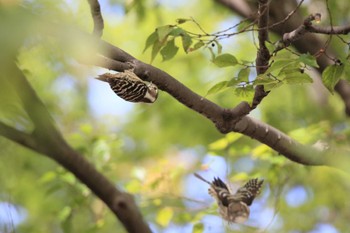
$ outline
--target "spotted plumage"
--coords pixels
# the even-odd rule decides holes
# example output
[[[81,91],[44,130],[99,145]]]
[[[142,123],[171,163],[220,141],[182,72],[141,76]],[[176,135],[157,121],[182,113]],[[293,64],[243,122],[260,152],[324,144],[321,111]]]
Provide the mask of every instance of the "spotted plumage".
[[[210,195],[214,197],[218,204],[219,212],[223,219],[227,220],[228,222],[241,223],[245,222],[248,218],[250,213],[249,205],[250,206],[255,198],[260,192],[263,180],[256,179],[252,179],[248,181],[245,185],[241,187],[234,193],[228,187],[220,178],[215,178],[211,183],[198,174],[196,172],[194,175],[201,180],[211,185],[208,191]]]
[[[151,103],[155,102],[158,96],[158,90],[157,86],[152,83],[146,82],[142,80],[135,74],[134,74],[132,70],[126,70],[126,71],[114,74],[107,73],[100,75],[97,79],[104,81],[109,83],[111,88],[118,96],[127,101],[132,102],[138,102]]]

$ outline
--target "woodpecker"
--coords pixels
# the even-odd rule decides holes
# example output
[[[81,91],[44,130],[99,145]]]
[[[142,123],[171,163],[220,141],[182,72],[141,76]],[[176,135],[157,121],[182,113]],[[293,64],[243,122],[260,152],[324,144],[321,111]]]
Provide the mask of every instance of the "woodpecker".
[[[136,102],[151,103],[155,102],[158,96],[158,87],[150,82],[146,82],[141,79],[131,70],[125,70],[124,72],[120,72],[115,74],[106,73],[98,76],[97,79],[103,81],[108,82],[111,88],[118,96],[127,101],[132,102]]]
[[[220,178],[215,178],[211,183],[198,174],[194,173],[195,176],[206,183],[210,185],[210,187],[208,190],[209,194],[217,201],[219,209],[219,213],[222,217],[224,219],[230,223],[241,223],[245,222],[248,218],[250,213],[250,209],[249,207],[252,203],[254,199],[259,193],[264,180],[258,180],[257,178],[249,180],[245,185],[241,187],[233,194],[231,190],[228,187]]]

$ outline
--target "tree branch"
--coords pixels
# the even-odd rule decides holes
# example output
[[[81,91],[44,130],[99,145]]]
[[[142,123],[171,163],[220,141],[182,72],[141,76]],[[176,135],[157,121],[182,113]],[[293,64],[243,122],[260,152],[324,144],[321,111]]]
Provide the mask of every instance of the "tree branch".
[[[270,27],[271,30],[282,37],[284,33],[292,31],[299,27],[302,23],[302,17],[299,13],[295,11],[300,5],[294,0],[288,0],[286,3],[285,1],[282,7],[279,1],[271,1],[269,9],[270,11],[270,17],[269,21],[273,27]],[[298,40],[293,43],[293,45],[299,52],[303,53],[307,53],[313,54],[317,53],[324,43],[321,38],[317,37],[313,34],[310,33],[304,37],[302,41]],[[214,0],[217,2],[225,6],[234,12],[245,18],[249,18],[253,23],[256,18],[253,15],[255,5],[251,5],[250,10],[247,10],[248,6],[247,2],[242,3],[242,1],[230,0]],[[345,111],[348,116],[350,116],[350,96],[347,91],[350,89],[350,85],[347,81],[341,80],[335,85],[335,90],[342,98],[345,103]],[[320,75],[327,66],[332,64],[331,61],[324,56],[320,56],[317,58],[317,62],[320,66],[318,70]],[[285,22],[285,16],[290,14],[291,11],[296,13]],[[335,52],[328,48],[327,54],[335,54]],[[339,33],[341,31],[338,27],[334,26],[332,27],[339,29]]]
[[[95,169],[93,165],[88,162],[82,155],[75,151],[70,147],[56,128],[50,115],[44,105],[30,85],[23,74],[14,63],[6,65],[6,70],[2,70],[0,78],[8,80],[13,86],[21,100],[25,110],[34,124],[35,128],[31,136],[8,126],[0,122],[0,134],[13,141],[29,148],[37,152],[50,157],[76,176],[80,181],[86,185],[109,207],[122,223],[128,232],[139,233],[149,233],[151,232],[148,226],[144,221],[131,195],[120,191],[111,182]]]
[[[36,142],[32,137],[32,136],[7,125],[2,122],[0,122],[0,135],[8,139],[31,149],[34,150],[37,148]]]
[[[148,64],[143,63],[120,49],[104,41],[100,41],[100,47],[105,56],[107,54],[103,52],[108,47],[109,53],[109,58],[112,59],[116,57],[123,59],[128,58],[128,62],[132,62],[134,67],[134,71],[138,76],[146,81],[150,81],[158,86],[158,88],[170,94],[181,103],[202,115],[212,121],[219,131],[223,133],[238,132],[257,140],[267,145],[280,154],[293,161],[299,163],[306,165],[324,165],[328,164],[324,153],[315,149],[310,146],[305,146],[294,140],[282,132],[275,128],[252,118],[248,116],[242,116],[240,112],[235,109],[225,109],[193,92],[170,75],[159,69]],[[247,110],[244,105],[240,106],[242,112]],[[107,67],[104,64],[104,67],[112,69],[112,67]],[[121,60],[116,60],[120,62]]]
[[[94,24],[93,33],[95,35],[99,37],[101,37],[103,33],[104,25],[104,21],[101,12],[100,5],[98,1],[99,0],[88,0],[89,6],[90,4],[90,9]]]
[[[324,27],[312,25],[310,25],[308,29],[308,32],[315,33],[325,34],[332,35],[345,35],[349,34],[350,30],[350,25],[340,26],[332,26]]]
[[[303,24],[299,26],[299,27],[292,31],[283,35],[282,39],[278,41],[278,45],[274,52],[275,53],[289,46],[294,42],[298,40],[303,37],[306,33],[309,33],[312,27],[312,21],[314,21],[318,16],[319,18],[319,14],[311,14],[304,20]]]
[[[268,0],[259,0],[259,7],[258,30],[258,34],[259,46],[257,54],[256,63],[256,70],[258,75],[263,74],[268,69],[268,65],[270,57],[270,53],[265,44],[268,39],[268,31],[269,11]],[[268,92],[264,91],[264,85],[257,85],[255,88],[255,92],[251,108],[254,109],[259,105],[263,98],[267,96]]]

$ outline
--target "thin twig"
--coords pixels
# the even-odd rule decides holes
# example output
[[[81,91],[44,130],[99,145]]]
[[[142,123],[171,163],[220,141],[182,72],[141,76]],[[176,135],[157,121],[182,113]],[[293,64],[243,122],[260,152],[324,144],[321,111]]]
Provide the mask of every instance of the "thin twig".
[[[271,25],[269,25],[267,29],[270,29],[275,27],[286,22],[287,21],[293,16],[300,7],[304,1],[305,0],[301,0],[295,8],[295,9],[290,12],[284,19],[277,22]]]

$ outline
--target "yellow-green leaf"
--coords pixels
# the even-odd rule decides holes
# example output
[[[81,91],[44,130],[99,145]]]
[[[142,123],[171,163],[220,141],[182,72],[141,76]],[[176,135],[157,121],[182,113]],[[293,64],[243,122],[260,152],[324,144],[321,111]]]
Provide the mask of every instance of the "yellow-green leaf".
[[[206,95],[214,94],[218,92],[227,87],[228,81],[223,81],[221,82],[220,82],[211,87],[208,91]]]
[[[242,82],[248,82],[249,80],[250,69],[246,68],[241,70],[240,70],[238,74],[237,80],[241,81]]]
[[[228,141],[226,138],[222,138],[210,144],[209,145],[209,149],[212,150],[221,150],[225,149],[228,145],[229,142]]]
[[[194,224],[193,228],[192,233],[202,233],[204,230],[204,224],[200,222],[195,224]]]
[[[187,53],[189,52],[189,49],[192,43],[192,39],[191,38],[187,33],[183,33],[182,35],[181,33],[182,42],[184,51]]]
[[[318,68],[319,67],[318,65],[315,57],[308,53],[307,54],[303,54],[299,57],[299,61],[309,66]]]
[[[128,183],[126,184],[125,188],[128,192],[132,193],[136,193],[140,192],[140,191],[142,187],[142,186],[139,180],[135,179],[132,180]]]
[[[281,70],[282,69],[286,67],[290,67],[299,68],[299,65],[300,61],[288,58],[289,59],[279,59],[274,61],[265,73],[266,74],[272,73],[272,72]]]
[[[296,84],[311,83],[313,82],[312,78],[308,75],[304,73],[298,72],[294,72],[296,73],[292,73],[285,77],[283,80],[284,81],[288,84]]]
[[[329,66],[323,71],[322,76],[322,80],[327,89],[333,94],[334,92],[334,87],[341,77],[342,74],[344,70],[344,65],[332,65],[330,66]]]
[[[158,40],[160,41],[164,41],[171,31],[173,30],[174,26],[170,25],[167,25],[159,27],[156,29],[156,31],[158,35]]]
[[[146,41],[145,47],[143,51],[144,52],[153,44],[158,40],[158,34],[155,30],[152,34],[150,34]]]
[[[240,98],[242,101],[246,101],[250,104],[251,104],[254,96],[254,90],[252,85],[247,85],[249,86],[239,87],[235,88],[234,92],[236,96]]]
[[[191,52],[196,50],[204,46],[205,45],[203,41],[199,41],[195,44],[194,44],[193,48],[190,49]]]
[[[163,227],[167,227],[170,222],[172,218],[174,213],[173,214],[173,209],[169,207],[166,207],[158,211],[156,218],[156,222]]]
[[[213,59],[213,63],[219,67],[235,66],[238,62],[236,58],[231,54],[226,53],[218,56]]]
[[[168,41],[166,45],[167,46],[165,46],[160,50],[161,56],[162,54],[163,61],[169,60],[169,59],[173,58],[176,54],[179,48],[175,45],[174,40],[175,39]]]
[[[153,45],[152,50],[151,58],[151,62],[153,62],[154,58],[155,58],[162,47],[163,45],[163,43],[162,43],[157,40]]]

